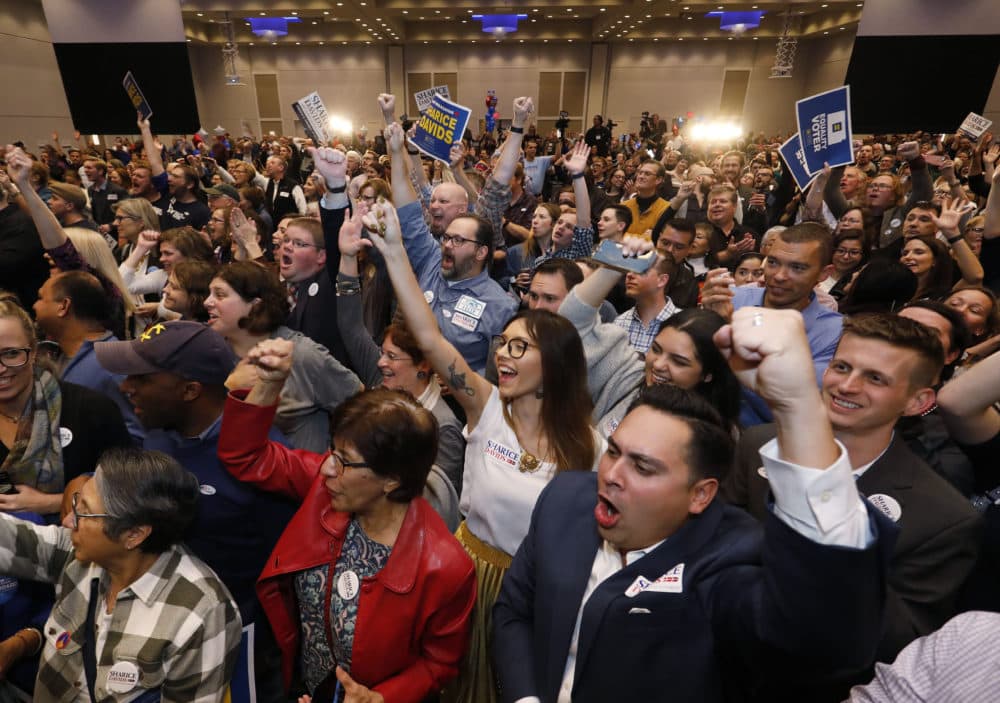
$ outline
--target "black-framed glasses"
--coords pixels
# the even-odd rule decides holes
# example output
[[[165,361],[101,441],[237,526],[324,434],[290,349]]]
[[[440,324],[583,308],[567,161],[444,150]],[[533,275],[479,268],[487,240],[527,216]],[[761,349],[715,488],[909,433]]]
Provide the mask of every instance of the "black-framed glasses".
[[[384,356],[386,358],[390,361],[394,362],[398,361],[411,360],[412,362],[412,357],[398,355],[393,352],[387,350],[383,347],[379,347],[379,351],[380,357]]]
[[[985,228],[981,226],[979,227],[966,227],[965,231],[968,233],[971,232],[971,233],[984,234]]]
[[[537,348],[537,345],[532,344],[525,340],[517,338],[508,340],[502,335],[497,335],[492,337],[492,341],[494,349],[499,349],[506,346],[507,352],[510,357],[514,359],[519,359],[523,357],[529,347],[533,347]]]
[[[22,367],[28,363],[30,357],[31,347],[27,348],[11,348],[0,351],[0,365],[7,368],[18,368]]]
[[[141,219],[136,216],[128,214],[117,214],[113,219],[113,221],[129,220],[138,221]]]
[[[443,234],[440,239],[442,245],[449,245],[453,248],[457,248],[466,243],[471,243],[480,247],[480,243],[476,240],[467,238],[457,235]]]
[[[854,250],[842,248],[837,247],[834,251],[834,253],[842,256],[849,257],[857,257],[862,255],[862,250]]]
[[[111,518],[112,516],[106,513],[81,513],[78,509],[79,491],[72,493],[71,506],[74,520],[73,525],[74,529],[79,529],[79,518]]]
[[[348,470],[354,469],[371,468],[366,462],[351,462],[344,459],[344,457],[331,449],[330,455],[334,462],[335,467],[337,467],[337,474],[340,475],[346,474]]]

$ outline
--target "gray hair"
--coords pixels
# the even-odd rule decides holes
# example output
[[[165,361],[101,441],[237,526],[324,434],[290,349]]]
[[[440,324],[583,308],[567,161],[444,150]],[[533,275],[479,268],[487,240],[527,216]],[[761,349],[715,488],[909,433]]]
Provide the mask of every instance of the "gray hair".
[[[145,553],[162,553],[182,539],[185,532],[196,516],[199,487],[198,479],[167,454],[135,448],[116,448],[106,451],[100,458],[94,479],[108,515],[104,523],[105,535],[114,540],[130,529],[141,526],[150,526],[152,531],[139,547]]]

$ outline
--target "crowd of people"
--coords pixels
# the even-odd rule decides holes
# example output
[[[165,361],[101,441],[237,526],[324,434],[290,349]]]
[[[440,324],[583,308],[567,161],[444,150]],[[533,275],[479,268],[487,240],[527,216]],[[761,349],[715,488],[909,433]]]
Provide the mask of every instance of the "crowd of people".
[[[1000,618],[1000,477],[992,451],[1000,442],[1000,144],[992,135],[886,134],[857,139],[853,164],[824,169],[802,193],[779,153],[780,135],[748,135],[731,144],[699,143],[652,114],[639,134],[614,135],[598,115],[585,134],[536,133],[533,98],[517,97],[507,133],[465,134],[445,164],[424,158],[396,113],[395,96],[377,97],[387,127],[375,138],[321,146],[297,137],[215,134],[162,142],[140,116],[137,140],[117,139],[106,148],[50,144],[31,154],[19,142],[2,149],[0,202],[0,700],[558,703],[617,700],[838,701],[990,700],[1000,695],[993,630]]]

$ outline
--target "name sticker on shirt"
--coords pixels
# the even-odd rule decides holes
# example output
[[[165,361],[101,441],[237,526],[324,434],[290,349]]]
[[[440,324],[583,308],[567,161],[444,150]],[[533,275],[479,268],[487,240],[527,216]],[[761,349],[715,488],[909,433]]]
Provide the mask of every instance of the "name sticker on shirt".
[[[486,303],[466,295],[462,295],[459,299],[455,306],[455,310],[478,320],[480,319],[486,307]]]
[[[279,193],[280,197],[289,197],[290,195],[290,193],[286,191],[282,191],[280,192]]]
[[[456,309],[451,318],[451,322],[463,329],[474,332],[478,324],[479,320],[464,313],[459,311]]]
[[[680,563],[672,568],[654,581],[648,588],[651,592],[674,593],[683,593],[683,579],[684,563]]]
[[[107,195],[107,200],[110,201],[117,201],[118,199],[118,195],[114,193],[111,193]]]
[[[139,681],[139,669],[135,663],[126,661],[122,661],[114,664],[109,671],[107,681],[107,689],[112,692],[117,693],[126,693],[135,688]]]
[[[625,596],[632,598],[646,590],[651,586],[652,582],[640,574],[625,591]]]

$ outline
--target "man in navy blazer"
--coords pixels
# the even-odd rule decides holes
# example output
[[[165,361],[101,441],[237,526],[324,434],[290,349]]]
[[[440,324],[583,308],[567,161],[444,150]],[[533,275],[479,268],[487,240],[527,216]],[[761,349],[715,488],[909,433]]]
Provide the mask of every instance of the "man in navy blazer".
[[[597,474],[571,471],[557,476],[539,497],[528,533],[507,572],[494,612],[494,653],[504,702],[582,703],[616,701],[720,701],[746,697],[777,676],[822,678],[864,668],[873,660],[881,629],[887,567],[895,535],[894,525],[859,497],[845,448],[836,442],[819,397],[801,314],[796,311],[743,307],[715,338],[743,383],[770,403],[779,429],[778,438],[760,449],[775,499],[763,531],[747,514],[716,499],[720,481],[733,460],[733,442],[715,410],[694,394],[664,385],[647,389],[611,437]]]

